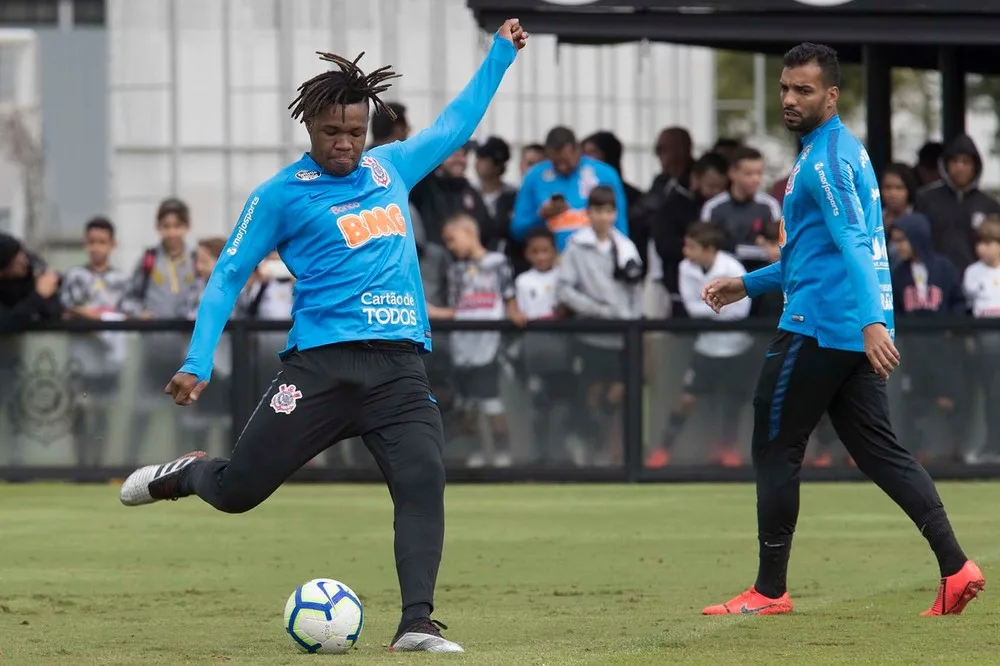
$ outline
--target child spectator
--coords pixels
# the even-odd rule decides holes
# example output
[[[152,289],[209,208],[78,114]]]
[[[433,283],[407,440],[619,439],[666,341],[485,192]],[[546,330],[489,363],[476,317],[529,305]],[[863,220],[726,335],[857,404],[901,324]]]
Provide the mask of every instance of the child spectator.
[[[967,300],[976,318],[989,318],[1000,317],[1000,217],[989,217],[980,228],[976,251],[979,260],[966,269],[963,285]],[[1000,374],[996,370],[1000,363],[1000,333],[984,331],[977,336],[977,353],[976,360],[982,370],[981,380],[985,394],[986,434],[986,445],[980,451],[972,453],[966,458],[970,463],[1000,462],[1000,408],[996,408],[1000,400]]]
[[[156,217],[156,230],[160,237],[160,244],[147,249],[138,263],[132,277],[130,288],[122,304],[122,310],[130,316],[148,319],[176,319],[185,317],[189,289],[194,280],[193,254],[186,241],[186,237],[190,230],[190,211],[185,203],[177,199],[167,199],[160,204]]]
[[[557,444],[567,435],[570,404],[575,392],[568,337],[555,333],[529,332],[524,335],[522,348],[523,366],[526,371],[527,389],[533,404],[533,431],[540,462],[549,462],[558,458]],[[528,232],[525,241],[525,257],[531,268],[516,277],[515,286],[517,307],[528,320],[549,320],[558,318],[562,312],[557,300],[557,286],[558,272],[555,267],[557,252],[553,233],[545,228],[535,228]]]
[[[586,210],[589,226],[574,232],[567,242],[559,268],[557,292],[559,302],[578,317],[604,319],[637,319],[641,317],[643,268],[638,250],[630,239],[615,227],[618,216],[616,190],[602,185],[594,188],[589,195]],[[590,430],[596,446],[609,449],[609,463],[621,458],[620,409],[624,395],[622,376],[624,341],[621,335],[580,334],[578,348],[586,390],[587,412],[595,422]]]
[[[146,250],[134,270],[128,291],[121,305],[121,310],[130,317],[146,319],[182,319],[187,318],[191,286],[195,278],[194,271],[193,250],[187,245],[186,237],[190,230],[190,212],[188,206],[178,199],[166,199],[159,206],[156,216],[156,228],[161,243]],[[163,333],[146,333],[142,335],[142,360],[138,401],[133,416],[132,431],[127,449],[125,466],[138,465],[143,445],[147,440],[150,421],[154,411],[164,407],[163,388],[178,369],[177,358],[183,358],[187,344],[187,336],[176,332]]]
[[[75,431],[77,462],[82,467],[99,467],[102,463],[104,448],[109,433],[111,408],[118,402],[120,374],[125,361],[127,337],[122,332],[75,334],[70,337],[70,355],[80,371],[81,395]],[[116,247],[115,228],[107,218],[98,217],[86,222],[83,243],[88,255],[88,264],[71,268],[65,275],[60,295],[67,317],[94,320],[120,320],[124,318],[118,308],[128,288],[129,276],[111,265],[110,258]]]
[[[556,294],[558,272],[554,271],[557,253],[553,232],[543,227],[530,230],[525,238],[525,256],[531,268],[515,279],[516,302],[518,308],[528,320],[553,319],[558,317],[557,311],[559,305]]]
[[[211,379],[212,390],[204,392],[199,400],[192,406],[182,411],[180,424],[183,434],[177,438],[178,456],[190,450],[193,442],[204,448],[213,428],[221,428],[223,432],[223,449],[228,452],[232,444],[230,437],[231,415],[229,400],[231,392],[230,377],[232,369],[232,352],[229,338],[224,333],[215,352]],[[199,240],[194,253],[194,273],[195,279],[187,293],[186,318],[194,320],[209,279],[227,242],[225,238],[218,237]]]
[[[961,316],[967,311],[958,271],[947,257],[933,250],[930,221],[921,213],[910,213],[896,219],[891,232],[891,238],[896,257],[896,264],[892,271],[892,296],[898,319]],[[909,361],[902,367],[903,415],[901,437],[911,451],[928,460],[931,452],[924,451],[926,426],[925,419],[938,412],[944,417],[952,449],[956,444],[956,424],[952,423],[955,411],[959,377],[955,374],[960,362],[955,343],[925,334],[916,333],[901,339],[901,351]]]
[[[721,427],[720,438],[721,446],[717,445],[710,450],[710,459],[729,467],[741,466],[743,460],[736,447],[740,415],[748,397],[749,387],[745,378],[749,376],[750,349],[753,345],[753,337],[745,331],[700,333],[695,342],[693,359],[684,379],[683,391],[679,403],[670,413],[662,447],[655,451],[647,462],[648,466],[659,467],[668,464],[671,452],[686,422],[700,398],[708,398],[715,410],[715,418]],[[746,299],[729,305],[717,314],[701,300],[701,289],[712,280],[728,277],[740,277],[746,273],[742,264],[732,255],[721,250],[727,241],[725,234],[712,223],[702,222],[691,226],[685,236],[684,259],[679,266],[679,286],[683,303],[691,317],[720,321],[744,320],[750,313],[750,301]]]
[[[440,310],[440,315],[458,320],[501,320],[507,317],[522,326],[526,320],[517,309],[512,267],[503,254],[486,250],[481,241],[476,221],[468,214],[460,213],[446,221],[442,233],[445,245],[457,260],[451,267],[449,278],[449,308]],[[502,335],[497,331],[453,332],[450,343],[458,396],[464,410],[466,431],[477,432],[480,414],[488,418],[490,435],[468,459],[469,467],[480,467],[486,464],[488,456],[496,467],[509,467],[512,463],[505,409],[500,396],[501,365],[499,357]]]

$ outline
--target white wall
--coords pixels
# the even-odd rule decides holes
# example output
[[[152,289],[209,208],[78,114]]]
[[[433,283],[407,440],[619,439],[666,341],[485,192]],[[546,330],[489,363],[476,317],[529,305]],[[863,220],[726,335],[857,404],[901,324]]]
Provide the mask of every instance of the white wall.
[[[155,206],[162,197],[177,194],[192,205],[195,236],[227,235],[248,191],[307,148],[305,130],[288,118],[287,108],[299,84],[324,69],[313,53],[320,50],[351,56],[366,51],[362,64],[370,69],[391,63],[402,76],[385,98],[405,103],[414,130],[426,126],[467,81],[485,53],[489,38],[479,30],[462,0],[109,0],[111,127],[111,213],[121,229],[123,263],[131,261],[152,238]],[[643,188],[658,170],[651,147],[660,128],[676,124],[688,127],[701,147],[714,141],[714,58],[710,50],[666,45],[628,45],[612,47],[557,46],[555,38],[538,35],[509,72],[493,106],[476,135],[480,139],[497,133],[515,148],[539,140],[555,124],[569,124],[582,136],[599,129],[613,129],[626,145],[625,178]]]

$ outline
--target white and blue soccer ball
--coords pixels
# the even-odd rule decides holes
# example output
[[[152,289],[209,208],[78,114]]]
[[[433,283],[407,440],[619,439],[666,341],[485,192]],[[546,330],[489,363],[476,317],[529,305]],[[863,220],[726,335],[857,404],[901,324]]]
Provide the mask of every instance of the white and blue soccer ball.
[[[354,646],[362,631],[364,619],[363,607],[357,595],[347,586],[335,580],[322,578],[312,580],[298,587],[287,601],[284,614],[285,629],[301,650],[310,653],[322,653],[343,654]]]

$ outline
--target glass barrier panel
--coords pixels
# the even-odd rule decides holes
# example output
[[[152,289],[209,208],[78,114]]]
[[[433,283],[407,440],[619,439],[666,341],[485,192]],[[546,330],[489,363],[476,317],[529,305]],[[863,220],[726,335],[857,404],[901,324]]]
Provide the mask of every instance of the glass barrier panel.
[[[644,335],[644,466],[655,469],[675,465],[710,465],[734,467],[750,465],[750,446],[753,424],[753,395],[766,350],[775,334],[731,332],[693,333],[652,332]],[[890,413],[898,441],[926,463],[1000,463],[1000,410],[986,408],[1000,400],[1000,332],[972,332],[964,334],[919,331],[901,333],[896,341],[903,360],[888,382]],[[803,465],[810,467],[853,466],[853,461],[827,415],[823,416],[812,434]]]
[[[165,461],[196,448],[221,456],[229,450],[231,419],[230,376],[232,359],[228,334],[220,342],[211,386],[193,407],[180,409],[162,391],[185,358],[189,334],[184,332],[145,332],[103,331],[99,332],[38,332],[0,338],[0,431],[0,465],[14,467],[132,467]]]
[[[622,419],[624,400],[624,336],[619,334],[584,334],[561,332],[502,333],[497,331],[455,331],[436,334],[433,354],[423,356],[430,385],[440,408],[445,434],[445,461],[449,469],[604,467],[623,464]],[[280,366],[275,351],[284,346],[284,334],[253,332],[257,396],[263,393]],[[352,439],[337,444],[310,462],[310,467],[377,469],[360,439]]]

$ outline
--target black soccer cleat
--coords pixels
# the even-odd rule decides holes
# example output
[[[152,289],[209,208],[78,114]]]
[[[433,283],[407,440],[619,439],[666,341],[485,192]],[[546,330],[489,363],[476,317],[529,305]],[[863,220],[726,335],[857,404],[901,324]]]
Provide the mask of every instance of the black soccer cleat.
[[[134,472],[126,479],[121,488],[120,499],[123,505],[130,506],[135,506],[147,504],[162,500],[175,500],[179,498],[180,492],[179,484],[181,471],[195,461],[207,459],[209,454],[201,451],[194,451],[167,463],[142,467]]]

